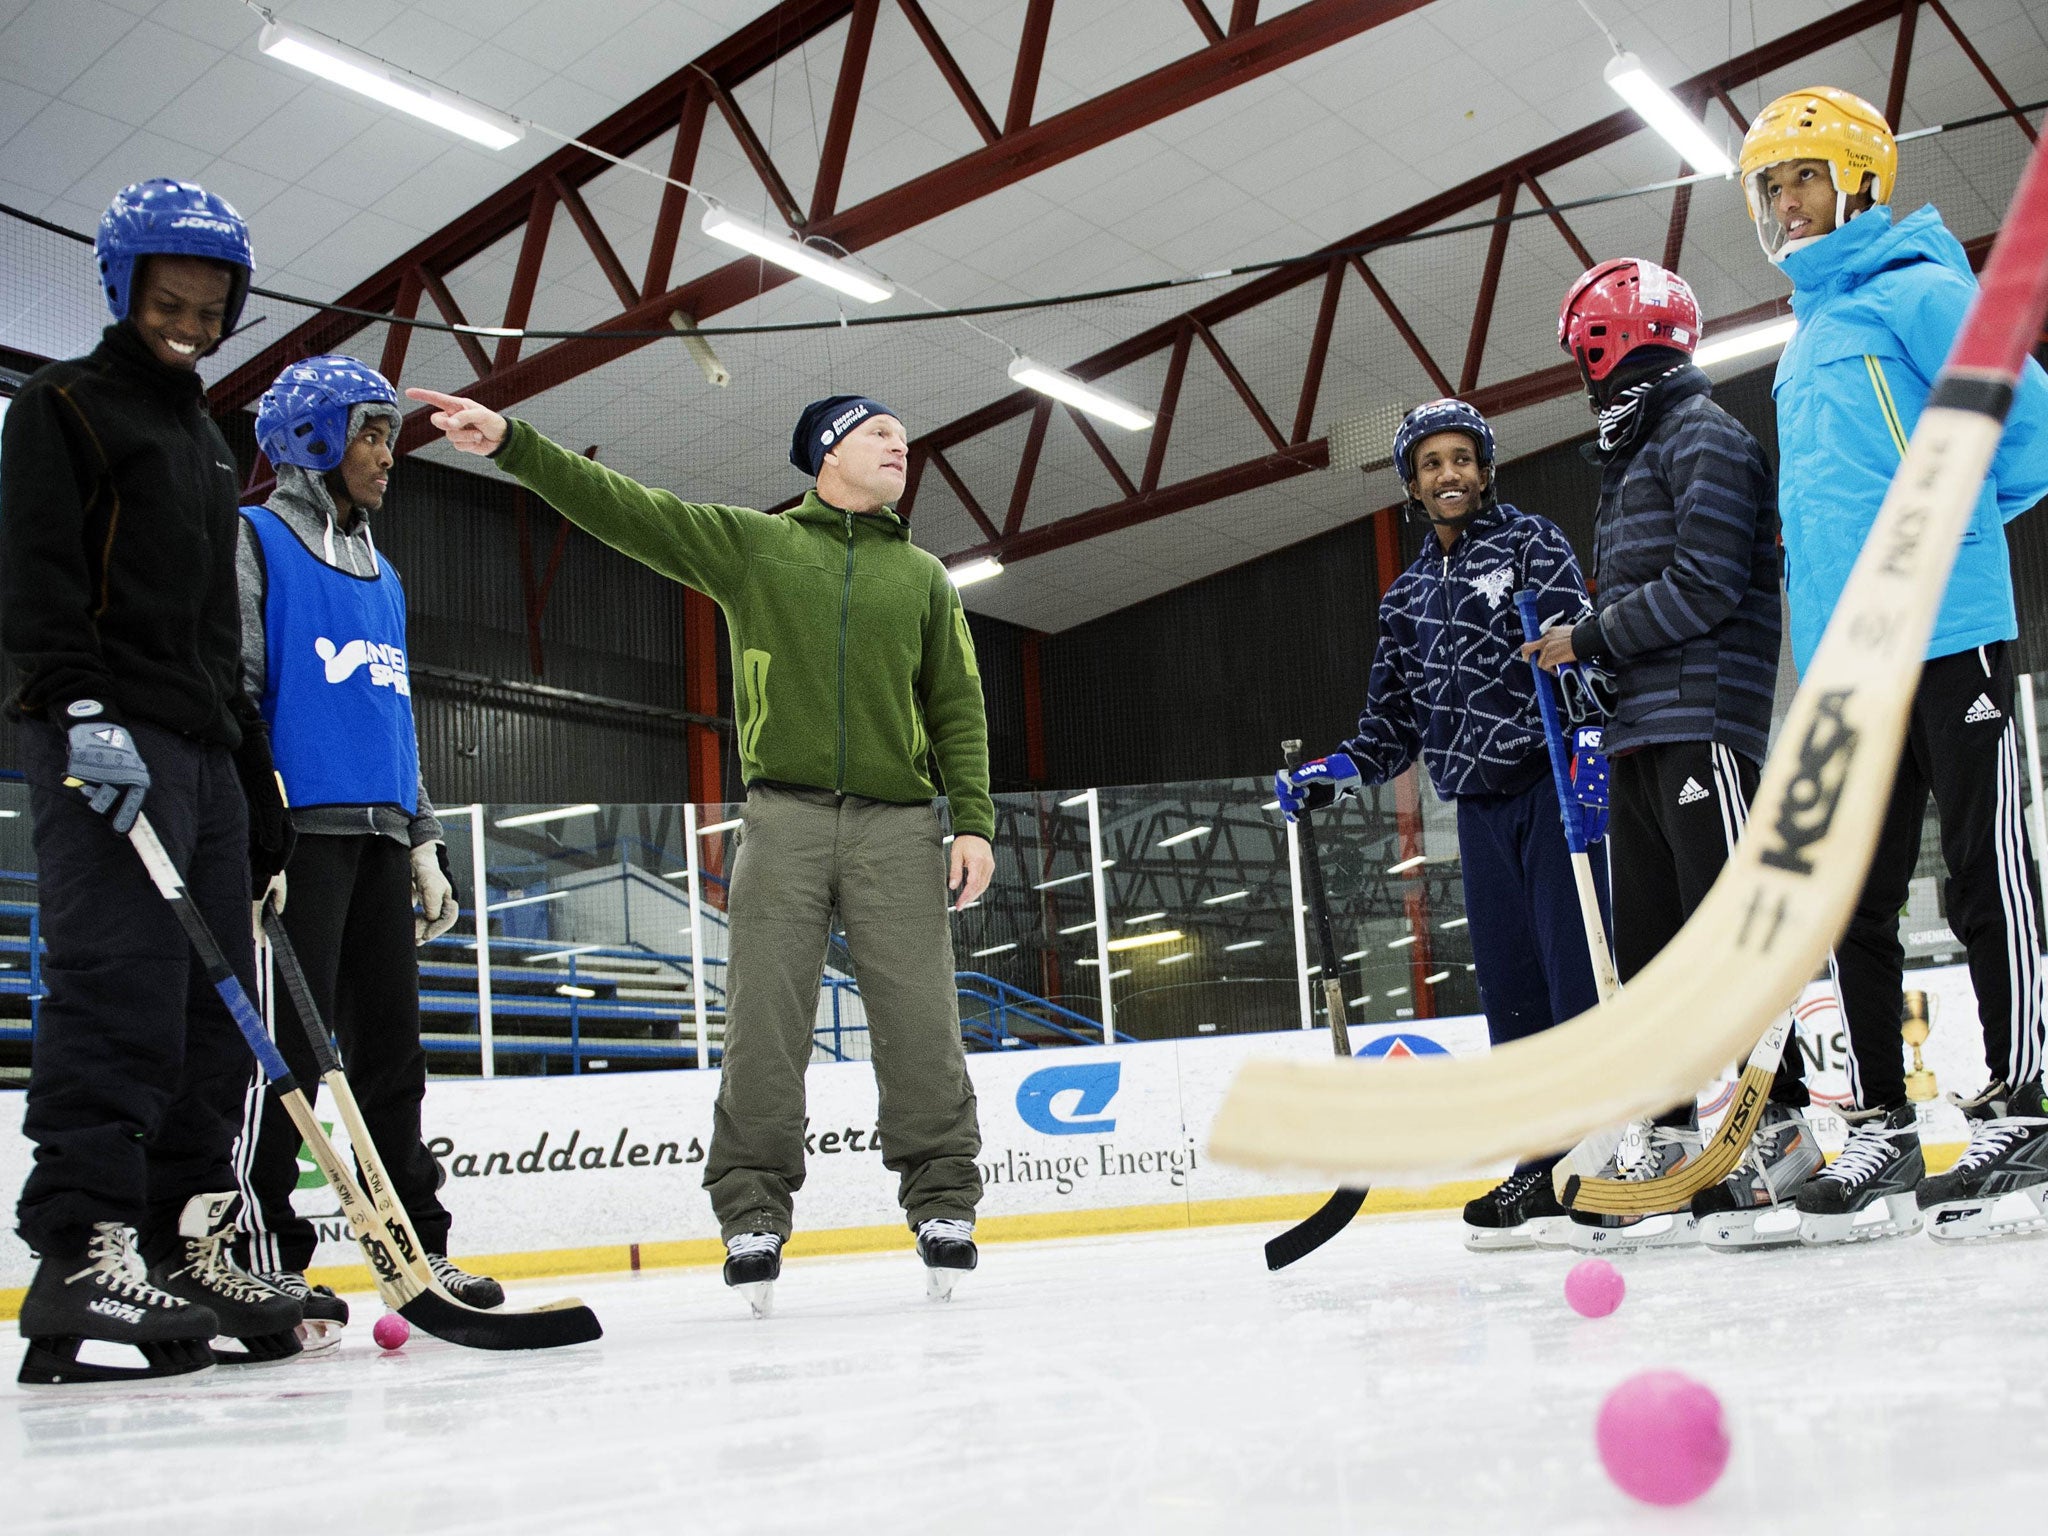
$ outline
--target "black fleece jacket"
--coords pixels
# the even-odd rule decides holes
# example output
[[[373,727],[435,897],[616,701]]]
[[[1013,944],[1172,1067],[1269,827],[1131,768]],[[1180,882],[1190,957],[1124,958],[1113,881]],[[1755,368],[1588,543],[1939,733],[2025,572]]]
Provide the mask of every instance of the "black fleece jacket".
[[[240,746],[244,723],[261,724],[241,685],[236,559],[239,497],[233,455],[208,413],[199,375],[161,363],[131,326],[116,323],[88,357],[50,364],[32,375],[7,410],[0,448],[0,646],[20,677],[6,707],[10,718],[45,717],[62,724],[62,708],[77,698],[96,697],[125,720],[147,722],[232,749]]]

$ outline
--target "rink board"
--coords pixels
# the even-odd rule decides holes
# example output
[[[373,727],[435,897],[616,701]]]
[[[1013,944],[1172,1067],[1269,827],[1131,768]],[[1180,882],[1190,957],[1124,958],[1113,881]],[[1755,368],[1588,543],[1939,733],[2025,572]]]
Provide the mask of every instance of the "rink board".
[[[719,1073],[689,1071],[433,1082],[423,1113],[428,1144],[448,1174],[441,1196],[455,1216],[455,1253],[487,1256],[501,1275],[534,1275],[714,1261],[722,1252],[702,1181]],[[1298,1220],[1328,1195],[1325,1186],[1213,1164],[1205,1154],[1209,1124],[1238,1065],[1251,1055],[1317,1058],[1329,1049],[1327,1033],[1314,1031],[969,1056],[983,1136],[980,1230],[984,1238],[1036,1238],[1229,1222]],[[808,1075],[807,1179],[796,1198],[797,1254],[908,1246],[894,1179],[875,1144],[876,1090],[870,1068],[852,1063],[813,1066]],[[1925,1054],[1945,1090],[1974,1088],[1985,1079],[1966,970],[1956,967],[1913,974],[1934,996],[1935,1027]],[[1466,1017],[1353,1027],[1353,1049],[1361,1054],[1473,1054],[1488,1048],[1483,1019]],[[1830,990],[1817,984],[1801,1000],[1799,1025],[1821,1105],[1846,1094],[1840,1020]],[[314,1265],[356,1284],[357,1253],[310,1163],[303,1161],[298,1207],[316,1221],[322,1240]],[[31,1149],[20,1133],[23,1093],[0,1093],[0,1188],[19,1190]],[[1415,1209],[1459,1204],[1479,1186],[1466,1182],[1413,1191],[1375,1191],[1370,1209]],[[12,1231],[0,1238],[0,1315],[11,1315],[33,1262]],[[1931,1141],[1964,1139],[1951,1109],[1932,1110]],[[1816,1125],[1824,1141],[1839,1145],[1840,1125],[1829,1115]]]

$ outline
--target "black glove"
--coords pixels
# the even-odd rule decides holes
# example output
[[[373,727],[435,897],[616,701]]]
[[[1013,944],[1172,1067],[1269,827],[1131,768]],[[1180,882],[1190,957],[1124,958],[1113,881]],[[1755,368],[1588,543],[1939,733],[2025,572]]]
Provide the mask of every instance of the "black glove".
[[[249,856],[252,878],[252,900],[267,890],[274,878],[285,869],[291,857],[296,836],[272,758],[267,727],[259,722],[242,722],[243,741],[234,754],[234,762],[249,810]]]
[[[152,780],[131,733],[104,703],[93,699],[79,699],[52,713],[66,725],[68,744],[66,783],[82,792],[94,812],[107,816],[115,832],[126,837],[140,812]]]

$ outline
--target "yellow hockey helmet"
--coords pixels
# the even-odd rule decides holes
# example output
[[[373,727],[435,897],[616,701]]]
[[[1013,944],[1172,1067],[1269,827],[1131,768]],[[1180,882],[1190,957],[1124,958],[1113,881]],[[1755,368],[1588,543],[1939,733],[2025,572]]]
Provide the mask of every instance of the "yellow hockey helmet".
[[[1846,198],[1863,189],[1866,177],[1875,178],[1871,189],[1875,203],[1888,205],[1896,184],[1898,154],[1896,138],[1880,112],[1863,98],[1833,87],[1813,87],[1782,95],[1764,108],[1749,126],[1741,150],[1739,168],[1750,212],[1765,253],[1774,263],[1783,257],[1785,231],[1772,212],[1764,192],[1764,174],[1773,166],[1804,158],[1827,162],[1837,197],[1837,227],[1847,220]]]

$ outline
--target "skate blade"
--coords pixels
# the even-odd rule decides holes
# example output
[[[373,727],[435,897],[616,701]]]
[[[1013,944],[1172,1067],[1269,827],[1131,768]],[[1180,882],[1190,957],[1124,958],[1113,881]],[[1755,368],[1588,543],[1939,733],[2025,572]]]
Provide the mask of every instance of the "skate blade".
[[[1463,1231],[1464,1244],[1469,1252],[1486,1252],[1530,1250],[1567,1241],[1567,1237],[1556,1230],[1560,1225],[1571,1226],[1569,1218],[1536,1218],[1511,1228],[1489,1228],[1467,1227]]]
[[[1668,1247],[1693,1246],[1699,1242],[1698,1220],[1688,1212],[1646,1216],[1626,1227],[1613,1228],[1589,1226],[1572,1221],[1567,1246],[1583,1252],[1631,1252]]]
[[[1699,1219],[1699,1238],[1706,1247],[1723,1252],[1759,1250],[1796,1245],[1800,1242],[1801,1218],[1796,1208],[1781,1206],[1750,1211],[1716,1213]]]
[[[748,1304],[755,1319],[766,1319],[773,1314],[773,1280],[738,1284],[732,1287]]]
[[[149,1381],[201,1374],[213,1370],[215,1362],[205,1340],[169,1341],[142,1346],[72,1338],[30,1339],[17,1379],[21,1386],[33,1388],[60,1388],[70,1391],[125,1387]],[[138,1358],[146,1363],[139,1366],[79,1358],[88,1347],[123,1359]]]
[[[967,1271],[955,1269],[928,1267],[926,1271],[926,1295],[928,1299],[948,1302],[959,1279]]]
[[[2044,1200],[2048,1200],[2048,1185],[2028,1190],[2016,1191],[1986,1200],[1948,1201],[1925,1210],[1930,1238],[1947,1246],[2048,1232],[2048,1209],[2044,1209]]]
[[[270,1335],[235,1338],[217,1336],[211,1351],[216,1364],[241,1367],[276,1365],[300,1355],[305,1350],[298,1331],[298,1324],[293,1329]]]
[[[1895,1236],[1913,1236],[1922,1229],[1924,1219],[1914,1194],[1908,1192],[1885,1197],[1860,1211],[1838,1215],[1801,1214],[1799,1241],[1805,1246],[1822,1246],[1878,1240]]]
[[[308,1354],[321,1353],[336,1347],[342,1342],[346,1327],[343,1323],[325,1319],[308,1319],[299,1324],[296,1333],[301,1345],[302,1352]]]

